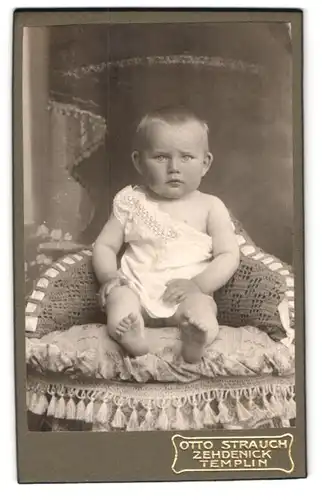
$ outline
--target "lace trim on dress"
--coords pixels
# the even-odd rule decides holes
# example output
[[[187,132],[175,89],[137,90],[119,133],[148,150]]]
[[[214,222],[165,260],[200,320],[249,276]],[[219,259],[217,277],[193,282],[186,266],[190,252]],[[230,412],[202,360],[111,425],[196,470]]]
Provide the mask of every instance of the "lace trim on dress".
[[[127,227],[126,221],[130,223],[134,221],[139,227],[143,226],[154,233],[158,237],[166,241],[170,239],[175,239],[178,237],[178,233],[174,229],[163,224],[146,208],[139,198],[141,193],[138,192],[129,185],[117,194],[114,201],[114,211],[115,215],[125,228],[127,234],[131,228]],[[136,195],[132,193],[138,193]]]

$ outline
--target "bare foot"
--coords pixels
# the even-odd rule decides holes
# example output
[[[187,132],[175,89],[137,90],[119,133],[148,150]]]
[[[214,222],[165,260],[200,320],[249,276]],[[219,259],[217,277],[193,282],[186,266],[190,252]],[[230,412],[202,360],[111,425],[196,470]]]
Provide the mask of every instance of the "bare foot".
[[[207,341],[208,331],[206,327],[199,321],[197,321],[191,317],[187,312],[183,317],[180,323],[181,336],[182,340],[182,355],[184,359],[187,363],[198,363],[201,359],[204,352],[204,348]]]
[[[141,356],[149,352],[148,345],[144,333],[144,326],[138,315],[131,313],[125,317],[121,320],[116,328],[115,333],[115,339],[119,344],[123,346],[128,353],[133,356]]]

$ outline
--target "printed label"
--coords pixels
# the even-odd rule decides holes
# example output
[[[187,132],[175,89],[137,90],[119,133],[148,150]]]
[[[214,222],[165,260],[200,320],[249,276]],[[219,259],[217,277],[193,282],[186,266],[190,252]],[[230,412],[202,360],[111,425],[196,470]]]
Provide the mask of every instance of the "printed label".
[[[172,466],[173,472],[177,474],[192,471],[236,471],[259,470],[277,470],[282,471],[288,474],[292,472],[294,468],[294,464],[291,453],[293,438],[292,434],[288,433],[276,436],[232,437],[187,437],[176,434],[172,438],[175,454]]]

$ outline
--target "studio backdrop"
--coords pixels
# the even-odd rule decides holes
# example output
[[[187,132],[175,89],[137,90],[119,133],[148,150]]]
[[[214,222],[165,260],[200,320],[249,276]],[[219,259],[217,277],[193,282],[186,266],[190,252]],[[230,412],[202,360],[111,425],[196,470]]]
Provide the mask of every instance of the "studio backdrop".
[[[200,186],[203,191],[219,196],[260,247],[292,265],[293,206],[291,33],[286,23],[235,23],[202,24],[94,25],[32,28],[24,38],[26,56],[24,78],[24,119],[26,123],[24,139],[25,241],[27,291],[31,289],[40,271],[62,252],[92,243],[107,219],[114,194],[127,184],[139,184],[140,180],[131,163],[132,140],[137,122],[146,112],[165,105],[183,104],[193,110],[209,123],[210,147],[214,157],[213,165]]]

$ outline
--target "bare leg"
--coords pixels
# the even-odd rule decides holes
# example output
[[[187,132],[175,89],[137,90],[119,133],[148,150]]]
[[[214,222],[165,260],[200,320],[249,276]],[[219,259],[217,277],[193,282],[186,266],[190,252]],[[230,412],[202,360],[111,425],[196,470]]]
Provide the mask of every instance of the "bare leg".
[[[210,296],[201,293],[199,294],[194,294],[183,301],[179,306],[171,321],[176,323],[180,327],[182,342],[182,355],[185,361],[189,363],[196,363],[200,361],[204,351],[205,346],[211,344],[217,336],[219,327],[216,316],[217,312],[217,308],[215,302]]]
[[[120,286],[112,289],[107,298],[106,308],[107,320],[107,326],[109,335],[117,342],[132,356],[140,356],[148,353],[148,345],[144,333],[144,323],[141,312],[141,308],[138,296],[127,286]]]

